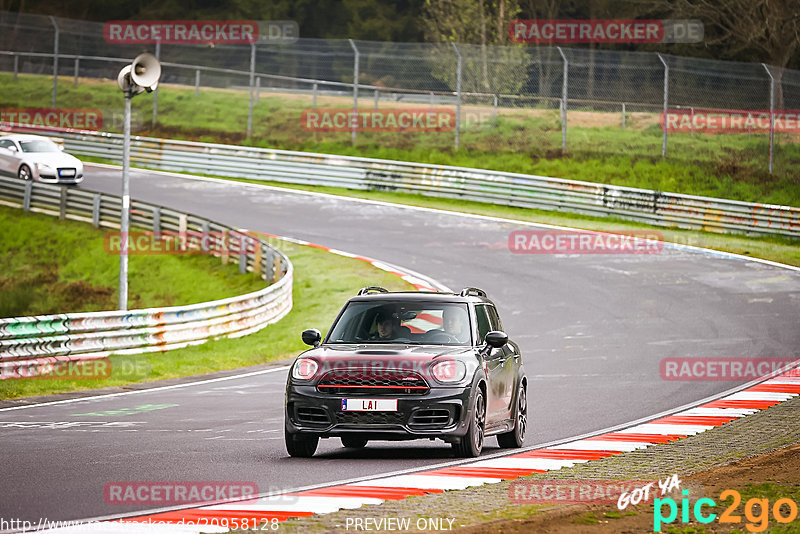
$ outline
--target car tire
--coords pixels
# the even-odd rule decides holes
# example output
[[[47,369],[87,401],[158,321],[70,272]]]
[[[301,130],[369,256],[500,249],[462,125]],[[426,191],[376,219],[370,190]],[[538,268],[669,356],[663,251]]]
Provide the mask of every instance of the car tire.
[[[523,446],[524,442],[525,433],[527,425],[527,408],[526,389],[524,385],[520,385],[520,387],[517,398],[517,405],[515,413],[515,422],[514,429],[509,432],[497,435],[498,445],[502,448],[519,448]]]
[[[25,164],[20,166],[18,173],[18,177],[26,181],[32,180],[33,178],[31,170],[29,166]]]
[[[366,438],[355,436],[342,436],[341,439],[342,445],[347,448],[361,448],[365,447],[368,441]]]
[[[285,429],[285,444],[287,451],[291,457],[309,458],[313,456],[316,450],[319,440],[318,436],[305,436],[301,434],[292,434]]]
[[[478,389],[475,396],[475,400],[473,406],[472,415],[467,433],[456,443],[452,444],[456,457],[472,458],[480,455],[483,447],[485,423],[486,411],[485,399],[482,390]]]

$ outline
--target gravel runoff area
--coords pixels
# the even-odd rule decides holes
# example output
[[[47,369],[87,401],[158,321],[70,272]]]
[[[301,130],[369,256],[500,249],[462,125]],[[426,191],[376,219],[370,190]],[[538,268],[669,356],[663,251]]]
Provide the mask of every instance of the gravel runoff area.
[[[581,503],[548,505],[528,504],[512,501],[515,483],[540,480],[587,480],[662,481],[676,474],[683,482],[682,489],[717,487],[717,493],[726,488],[743,489],[729,484],[761,483],[768,480],[800,486],[800,446],[792,445],[800,443],[800,396],[721,426],[687,438],[581,464],[568,468],[468,489],[415,497],[289,521],[281,524],[280,531],[285,533],[362,532],[369,530],[356,527],[355,518],[371,519],[369,531],[398,531],[398,523],[383,523],[384,529],[378,526],[381,519],[410,519],[409,531],[432,530],[437,527],[465,532],[652,532],[652,500],[619,513],[616,503],[602,505]],[[718,529],[723,525],[714,523],[707,526],[713,532],[730,531]],[[748,476],[731,477],[724,473],[743,472]],[[677,501],[681,498],[676,492],[670,495]],[[615,517],[617,512],[621,518],[607,520],[603,517]],[[684,532],[678,520],[674,525]],[[590,517],[599,513],[600,521]],[[692,501],[698,496],[692,491]],[[705,532],[691,529],[685,532]],[[433,524],[430,519],[442,521]]]

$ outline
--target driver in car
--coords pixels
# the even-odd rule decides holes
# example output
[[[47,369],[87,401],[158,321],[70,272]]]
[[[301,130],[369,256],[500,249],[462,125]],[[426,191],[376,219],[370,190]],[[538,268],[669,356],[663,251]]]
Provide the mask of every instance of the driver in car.
[[[453,338],[459,343],[464,343],[468,341],[469,337],[468,321],[466,313],[463,309],[456,307],[448,307],[443,310],[443,322],[442,329],[437,332],[443,332]]]
[[[377,331],[370,336],[370,340],[385,341],[395,339],[397,330],[395,320],[390,312],[383,310],[377,314],[375,322]]]

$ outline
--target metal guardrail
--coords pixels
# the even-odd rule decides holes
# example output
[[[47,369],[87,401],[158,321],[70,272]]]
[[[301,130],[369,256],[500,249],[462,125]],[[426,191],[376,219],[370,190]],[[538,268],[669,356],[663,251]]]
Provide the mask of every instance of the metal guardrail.
[[[170,171],[196,173],[322,186],[333,186],[353,189],[395,191],[529,208],[564,211],[597,216],[612,216],[659,226],[723,232],[800,237],[800,207],[760,204],[540,176],[458,167],[344,156],[140,137],[134,137],[131,146],[131,161],[136,165]],[[122,154],[122,135],[93,132],[63,132],[52,134],[63,139],[67,151],[121,162]]]
[[[223,262],[238,263],[240,272],[257,272],[269,285],[263,289],[240,296],[192,305],[124,311],[77,313],[0,319],[0,376],[7,378],[20,375],[15,372],[23,368],[27,374],[34,368],[27,365],[102,358],[112,354],[131,354],[174,349],[220,337],[238,337],[257,331],[285,316],[292,308],[293,266],[285,255],[257,236],[192,215],[140,202],[131,202],[131,230],[152,231],[154,236],[194,236],[200,239],[182,241],[184,247],[199,243],[209,253],[221,256]],[[121,201],[119,197],[71,188],[0,177],[0,204],[90,223],[96,227],[119,228]],[[228,244],[234,241],[245,245],[235,249]]]

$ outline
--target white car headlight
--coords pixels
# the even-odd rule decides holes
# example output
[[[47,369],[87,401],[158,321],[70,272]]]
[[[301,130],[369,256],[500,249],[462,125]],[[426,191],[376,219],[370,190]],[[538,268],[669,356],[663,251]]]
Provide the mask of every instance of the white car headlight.
[[[37,163],[36,165],[39,172],[44,172],[55,173],[55,169],[47,164],[41,163]]]
[[[311,379],[316,373],[318,369],[318,365],[315,360],[308,358],[301,358],[296,361],[292,371],[292,377],[296,379],[307,380]]]
[[[440,361],[434,364],[431,368],[431,375],[438,381],[444,383],[450,383],[462,381],[466,374],[466,366],[461,360],[449,360]]]

